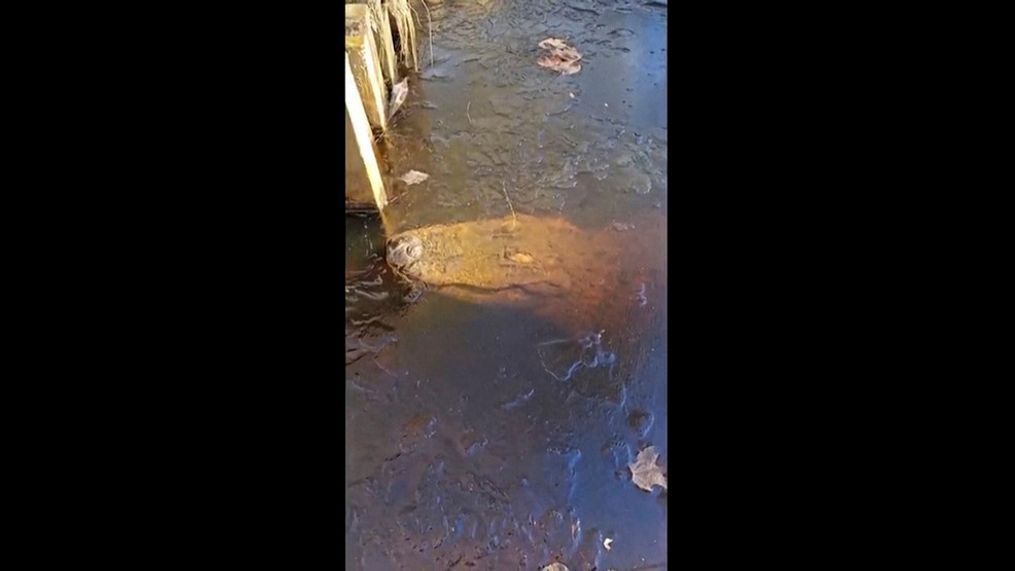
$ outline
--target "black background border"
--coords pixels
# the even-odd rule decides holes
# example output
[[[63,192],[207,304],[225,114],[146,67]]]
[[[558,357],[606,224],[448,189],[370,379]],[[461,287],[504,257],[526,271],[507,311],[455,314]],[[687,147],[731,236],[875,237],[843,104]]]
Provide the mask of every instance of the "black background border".
[[[897,530],[929,510],[918,498],[914,467],[926,461],[925,444],[905,437],[912,425],[912,363],[938,365],[943,358],[913,349],[914,331],[928,322],[917,307],[921,254],[905,247],[911,231],[914,183],[903,176],[922,132],[909,77],[894,59],[904,44],[886,12],[723,7],[711,13],[674,5],[669,13],[669,92],[670,426],[669,564],[865,562],[881,549],[902,544]],[[112,176],[88,181],[105,193],[118,192],[116,213],[101,207],[87,225],[110,233],[111,259],[102,270],[102,307],[116,336],[91,339],[100,358],[89,367],[109,388],[88,414],[104,419],[103,453],[89,452],[89,471],[102,491],[81,487],[117,526],[90,546],[100,555],[135,549],[144,560],[311,569],[341,566],[344,536],[341,299],[342,264],[341,3],[314,6],[166,7],[126,14],[132,33],[111,48],[118,57],[74,85],[81,97],[96,97],[90,112],[107,118],[117,154],[108,169],[122,185],[105,184]],[[113,146],[90,150],[106,160]]]

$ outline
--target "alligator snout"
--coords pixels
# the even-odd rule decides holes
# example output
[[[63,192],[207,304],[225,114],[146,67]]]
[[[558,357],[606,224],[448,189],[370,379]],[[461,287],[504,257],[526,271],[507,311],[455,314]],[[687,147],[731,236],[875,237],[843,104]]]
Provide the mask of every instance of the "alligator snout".
[[[392,238],[387,241],[386,250],[386,259],[389,265],[394,269],[404,272],[422,257],[423,253],[423,246],[421,241],[418,237],[410,235],[400,235]]]

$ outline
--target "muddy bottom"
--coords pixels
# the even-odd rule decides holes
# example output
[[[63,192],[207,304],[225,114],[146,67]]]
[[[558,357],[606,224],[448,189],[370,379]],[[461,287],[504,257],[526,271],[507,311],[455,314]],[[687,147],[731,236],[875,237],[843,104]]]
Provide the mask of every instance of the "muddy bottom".
[[[647,492],[634,484],[629,467],[643,449],[654,445],[663,474],[673,466],[666,438],[666,230],[643,222],[666,212],[666,13],[662,3],[567,1],[447,1],[433,8],[433,67],[428,34],[420,34],[421,73],[409,75],[410,94],[380,146],[384,178],[394,199],[384,218],[346,217],[346,568],[351,569],[539,569],[557,560],[571,569],[665,569],[667,491],[658,486]],[[408,229],[509,217],[511,213],[560,218],[587,232],[615,231],[619,245],[632,236],[621,268],[613,267],[598,296],[624,311],[597,312],[586,296],[560,296],[560,311],[527,311],[523,306],[471,300],[433,288],[417,289],[394,274],[384,261],[385,237]],[[567,76],[537,65],[541,40],[558,37],[581,53],[581,71]],[[410,186],[399,178],[412,169],[430,175],[425,181]],[[585,319],[548,319],[569,312]]]

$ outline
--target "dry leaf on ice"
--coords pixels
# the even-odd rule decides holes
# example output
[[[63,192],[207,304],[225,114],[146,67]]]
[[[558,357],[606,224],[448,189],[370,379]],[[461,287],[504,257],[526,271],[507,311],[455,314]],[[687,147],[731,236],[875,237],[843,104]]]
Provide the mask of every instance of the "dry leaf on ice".
[[[388,113],[389,119],[393,117],[395,113],[406,99],[408,92],[407,78],[397,84],[393,84],[388,107],[389,109]]]
[[[411,170],[399,178],[409,185],[417,184],[426,180],[430,177],[428,174],[418,171],[414,170]]]
[[[632,473],[632,481],[640,488],[647,491],[651,491],[653,485],[658,485],[666,489],[667,487],[666,479],[656,462],[659,456],[654,446],[650,446],[639,453],[634,463],[628,465]]]
[[[551,564],[542,568],[541,571],[569,571],[566,566],[558,562],[555,562]]]
[[[557,48],[558,49],[568,49],[569,47],[564,41],[559,39],[553,38],[546,38],[538,44],[540,48],[547,49]]]
[[[583,56],[575,49],[562,40],[554,38],[547,38],[538,43],[539,47],[545,50],[537,60],[537,64],[545,68],[551,69],[565,75],[569,75],[577,73],[582,70],[579,62]]]

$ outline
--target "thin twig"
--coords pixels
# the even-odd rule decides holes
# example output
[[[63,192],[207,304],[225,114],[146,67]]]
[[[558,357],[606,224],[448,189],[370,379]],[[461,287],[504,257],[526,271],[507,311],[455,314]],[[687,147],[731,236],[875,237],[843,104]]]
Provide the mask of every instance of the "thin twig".
[[[392,205],[405,195],[407,193],[402,193],[394,196],[388,200],[388,206]]]
[[[517,222],[517,218],[509,197],[508,193],[507,193],[505,184],[502,180],[502,189],[505,195],[508,204],[512,214],[514,223],[516,226]]]
[[[415,22],[419,22],[421,26],[421,20],[418,12],[409,0],[406,0],[406,5],[410,11],[415,17],[413,21],[412,31],[414,35],[416,31]],[[418,58],[418,51],[414,52],[415,64],[415,70],[418,72],[420,68]],[[414,50],[415,48],[415,42],[414,44]]]
[[[420,0],[426,10],[428,15],[428,30],[430,43],[431,53],[431,65],[433,68],[434,62],[433,48],[432,37],[432,22],[430,18],[430,12],[425,0]],[[415,13],[417,18],[419,18],[418,13],[411,3],[408,3],[410,10]]]
[[[471,100],[470,100],[467,105],[467,117],[470,124],[471,125],[473,125],[473,122],[469,113],[469,110],[471,106]]]
[[[426,2],[426,0],[422,0],[422,3],[427,12],[428,16],[428,26],[429,38],[431,54],[431,65],[433,68],[434,62],[434,57],[432,37],[432,22],[430,12]]]
[[[393,377],[398,378],[398,375],[395,374],[380,364],[375,357],[373,361],[381,370],[390,375]]]

